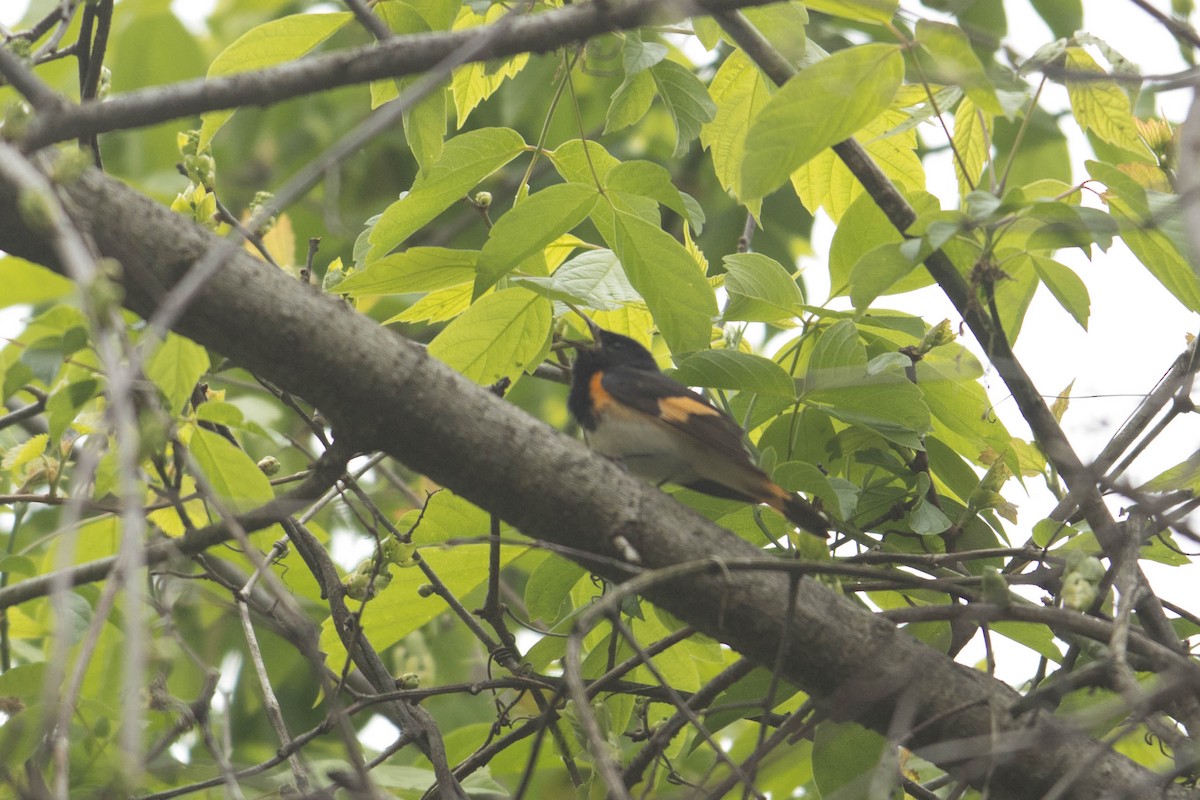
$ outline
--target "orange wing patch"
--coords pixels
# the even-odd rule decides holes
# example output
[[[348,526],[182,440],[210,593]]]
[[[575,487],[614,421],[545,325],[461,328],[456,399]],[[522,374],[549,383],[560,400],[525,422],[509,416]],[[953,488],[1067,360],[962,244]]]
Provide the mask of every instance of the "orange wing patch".
[[[697,416],[719,416],[721,412],[714,408],[694,398],[684,395],[676,395],[658,399],[659,413],[661,418],[666,421],[677,424],[686,424],[690,418]]]

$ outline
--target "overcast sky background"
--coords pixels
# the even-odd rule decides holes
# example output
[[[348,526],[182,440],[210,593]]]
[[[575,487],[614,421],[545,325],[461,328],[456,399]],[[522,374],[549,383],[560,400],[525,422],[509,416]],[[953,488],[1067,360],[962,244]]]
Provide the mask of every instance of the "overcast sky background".
[[[1097,454],[1144,394],[1149,392],[1184,347],[1186,334],[1200,332],[1200,320],[1163,289],[1119,242],[1106,253],[1096,252],[1090,262],[1077,250],[1058,254],[1061,261],[1076,270],[1090,288],[1092,313],[1089,330],[1084,332],[1043,288],[1030,308],[1015,351],[1043,394],[1054,395],[1074,379],[1073,401],[1062,424],[1084,461]],[[1126,0],[1085,0],[1085,30],[1103,39],[1137,65],[1143,73],[1170,73],[1186,68],[1173,39],[1153,19]],[[1200,444],[1200,414],[1179,419],[1140,459],[1128,478],[1141,482],[1190,456]],[[1025,0],[1009,0],[1009,46],[1027,56],[1054,38]],[[811,302],[820,303],[828,296],[829,282],[825,265],[834,225],[821,214],[813,234],[814,255],[801,261]],[[943,318],[960,321],[942,294],[933,288],[881,301],[880,305],[919,314],[932,324]],[[1185,605],[1195,596],[1192,582],[1200,578],[1200,565],[1170,569],[1145,566],[1159,594]],[[1019,506],[1021,525],[1015,530],[1022,535],[1055,504],[1051,494],[1028,481],[1029,495],[1015,485],[1006,495]],[[999,378],[990,372],[985,378],[997,414],[1014,434],[1028,437],[1028,430]],[[952,208],[957,194],[949,153],[926,161],[931,190]],[[1159,107],[1166,119],[1181,123],[1191,99],[1190,90],[1160,96]],[[172,6],[197,30],[216,0],[177,0]],[[26,5],[22,0],[0,0],[0,23],[11,26],[21,19]],[[1029,661],[1000,659],[1000,676],[1017,681],[1029,676]],[[1042,102],[1051,110],[1069,108],[1065,88],[1048,84]],[[1076,181],[1086,177],[1082,161],[1090,154],[1085,140],[1071,141]],[[0,315],[0,336],[12,331],[18,317],[11,310]],[[927,124],[921,133],[932,143],[942,144],[941,133]],[[931,14],[925,7],[907,0],[901,6],[925,17]],[[964,653],[966,662],[983,656],[982,646]],[[1188,553],[1200,548],[1192,543],[1179,542]],[[1159,0],[1154,5],[1169,11],[1169,0]],[[1096,205],[1098,201],[1085,192],[1085,203]],[[831,304],[837,308],[849,307],[842,299]],[[979,353],[973,340],[965,342]]]

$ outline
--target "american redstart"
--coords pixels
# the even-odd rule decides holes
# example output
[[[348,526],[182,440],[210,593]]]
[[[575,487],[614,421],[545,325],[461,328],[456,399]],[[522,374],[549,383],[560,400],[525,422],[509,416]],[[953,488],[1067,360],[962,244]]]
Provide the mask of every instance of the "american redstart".
[[[577,352],[567,407],[584,430],[589,445],[603,455],[619,460],[633,473],[657,485],[669,482],[716,497],[766,504],[809,533],[823,537],[828,536],[829,520],[806,500],[778,485],[753,463],[743,444],[744,431],[733,419],[702,396],[663,374],[649,351],[633,339],[601,328],[585,316],[595,343],[571,342]]]

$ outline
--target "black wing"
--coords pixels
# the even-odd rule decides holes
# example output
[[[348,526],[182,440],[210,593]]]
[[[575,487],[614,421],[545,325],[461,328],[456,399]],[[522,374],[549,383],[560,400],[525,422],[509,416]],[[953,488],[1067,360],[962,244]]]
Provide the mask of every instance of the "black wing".
[[[701,395],[660,373],[618,367],[604,372],[600,381],[601,387],[616,400],[645,414],[674,429],[685,433],[724,456],[747,464],[751,463],[743,443],[744,431],[735,421]]]

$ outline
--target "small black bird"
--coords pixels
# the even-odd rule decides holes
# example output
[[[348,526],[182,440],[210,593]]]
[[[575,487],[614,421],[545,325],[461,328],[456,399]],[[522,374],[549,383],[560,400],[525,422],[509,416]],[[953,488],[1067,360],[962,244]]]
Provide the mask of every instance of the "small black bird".
[[[577,351],[568,403],[569,410],[583,428],[589,445],[601,454],[620,460],[631,472],[658,485],[669,481],[699,492],[723,498],[768,505],[805,531],[826,538],[830,521],[809,502],[779,486],[752,462],[743,444],[744,430],[730,417],[702,396],[661,373],[651,353],[631,338],[605,330],[586,318],[595,343],[572,342]]]

